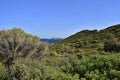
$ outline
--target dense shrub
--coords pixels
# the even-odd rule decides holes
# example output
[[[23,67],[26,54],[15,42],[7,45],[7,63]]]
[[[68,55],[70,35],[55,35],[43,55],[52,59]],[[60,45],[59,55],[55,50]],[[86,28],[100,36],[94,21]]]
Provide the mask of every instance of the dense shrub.
[[[16,62],[12,67],[12,71],[13,79],[18,80],[78,80],[79,76],[78,78],[78,75],[73,76],[70,74],[66,74],[62,72],[61,71],[56,69],[56,68],[49,66],[47,66],[39,62],[38,60],[25,59],[23,60],[16,61]]]
[[[95,55],[85,58],[81,60],[78,60],[80,59],[74,57],[70,58],[66,61],[66,65],[62,66],[61,70],[62,69],[66,74],[73,74],[71,75],[79,74],[79,79],[94,80],[101,80],[99,79],[106,80],[113,80],[111,79],[119,80],[120,78],[120,54],[114,54],[112,55],[108,54],[106,55]]]
[[[104,46],[104,50],[108,52],[120,52],[120,42],[116,40],[110,40],[106,42],[105,42]]]
[[[0,63],[0,80],[7,80],[8,78],[8,73],[4,66],[3,66],[1,62]]]
[[[4,63],[8,64],[12,64],[13,61],[20,58],[30,57],[32,58],[36,57],[34,58],[43,58],[40,56],[44,55],[45,51],[46,51],[47,45],[43,43],[41,43],[39,38],[26,33],[20,29],[11,29],[13,30],[1,31],[0,32],[0,60]]]
[[[20,29],[19,29],[13,28],[15,29],[7,30],[0,31],[0,61],[3,63],[5,67],[8,71],[10,77],[11,79],[11,65],[13,65],[14,64],[16,60],[23,58],[27,58],[25,57],[29,58],[42,60],[43,59],[45,54],[47,51],[47,44],[45,43],[41,43],[39,38],[26,33]]]

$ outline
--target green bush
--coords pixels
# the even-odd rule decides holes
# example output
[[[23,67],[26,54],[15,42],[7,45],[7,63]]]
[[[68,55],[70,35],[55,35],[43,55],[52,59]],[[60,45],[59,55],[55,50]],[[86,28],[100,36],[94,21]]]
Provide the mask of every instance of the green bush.
[[[105,42],[104,46],[104,50],[107,52],[120,52],[120,42],[116,40],[110,40],[106,42]]]
[[[38,61],[36,60],[26,59],[24,60],[20,60],[15,63],[12,67],[12,72],[11,72],[13,76],[13,79],[18,80],[78,80],[79,76],[77,75],[72,76],[71,74],[66,74],[62,72],[61,71],[56,69],[56,68],[49,66],[45,66],[47,65],[42,64]]]
[[[0,31],[0,60],[3,64],[5,68],[6,68],[9,75],[9,78],[12,78],[11,67],[15,62],[15,61],[20,59],[23,58],[23,59],[27,57],[28,58],[37,59],[42,60],[47,52],[48,47],[46,43],[44,43],[40,42],[40,39],[38,37],[34,36],[31,35],[26,33],[20,29],[19,29],[13,28],[15,29],[7,30]],[[30,69],[28,68],[24,67],[27,69]]]
[[[112,54],[108,54],[104,55],[93,55],[79,60],[79,58],[75,58],[75,57],[70,58],[66,61],[66,65],[62,66],[62,68],[60,69],[62,69],[64,73],[75,75],[75,74],[79,74],[79,79],[83,79],[90,80],[95,79],[93,80],[98,80],[102,79],[103,80],[108,80],[106,79],[110,80],[115,79],[119,80],[120,78],[120,74],[119,76],[120,70],[120,54],[116,54],[110,55]]]
[[[1,62],[0,63],[0,80],[7,80],[8,78],[8,73],[4,66],[3,66]]]

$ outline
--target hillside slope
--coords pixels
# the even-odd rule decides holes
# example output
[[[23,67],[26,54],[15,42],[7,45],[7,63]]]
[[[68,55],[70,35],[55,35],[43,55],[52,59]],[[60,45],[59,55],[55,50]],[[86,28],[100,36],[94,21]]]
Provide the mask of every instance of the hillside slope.
[[[76,45],[81,44],[81,46],[87,47],[91,47],[87,45],[90,44],[90,45],[95,44],[99,44],[97,43],[101,44],[100,43],[102,44],[106,41],[111,39],[115,39],[113,38],[118,39],[120,38],[120,24],[116,25],[114,25],[107,28],[99,31],[100,30],[84,30],[77,33],[61,41],[61,44],[70,43],[71,44],[75,44],[73,45],[78,44]],[[80,45],[79,46],[80,48]]]
[[[83,40],[91,38],[99,38],[103,39],[104,38],[108,39],[108,37],[114,36],[115,38],[119,38],[120,36],[120,24],[116,25],[114,25],[107,28],[99,31],[100,30],[84,30],[77,33],[71,36],[70,36],[62,41],[61,43],[68,43],[72,42],[77,39]]]
[[[120,24],[116,24],[118,25],[114,25],[109,27],[105,29],[99,30],[84,30],[77,33],[73,35],[72,35],[65,39],[61,41],[57,44],[54,45],[53,50],[57,51],[57,53],[67,53],[65,52],[70,53],[76,53],[76,51],[79,52],[81,50],[85,51],[83,52],[91,53],[95,53],[97,51],[102,51],[104,47],[104,43],[109,40],[115,40],[113,39],[120,40]]]

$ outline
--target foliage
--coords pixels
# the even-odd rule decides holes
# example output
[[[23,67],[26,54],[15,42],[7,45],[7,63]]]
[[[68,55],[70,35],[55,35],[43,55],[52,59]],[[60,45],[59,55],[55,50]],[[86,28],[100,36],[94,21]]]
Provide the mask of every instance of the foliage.
[[[6,80],[8,77],[7,73],[8,75],[8,73],[5,68],[0,61],[0,80]]]
[[[31,34],[26,34],[25,32],[20,29],[14,29],[6,31],[1,31],[0,34],[0,60],[3,60],[1,61],[7,64],[10,63],[10,64],[16,59],[23,57],[23,58],[26,57],[30,57],[35,58],[33,57],[38,57],[38,58],[42,56],[45,51],[47,45],[43,43],[41,43],[38,37],[30,35]],[[10,61],[12,62],[9,62]]]
[[[42,59],[44,56],[47,50],[47,44],[43,43],[41,43],[39,38],[26,33],[20,29],[17,29],[15,28],[11,30],[6,30],[0,31],[0,59],[4,65],[8,70],[11,75],[11,70],[10,66],[13,65],[16,60],[27,57],[31,58]]]
[[[110,80],[114,79],[112,80],[116,79],[119,80],[120,78],[120,74],[119,76],[120,70],[120,54],[112,55],[108,54],[110,55],[93,55],[89,57],[85,58],[81,60],[77,59],[79,58],[73,57],[69,58],[66,62],[66,65],[62,67],[62,69],[65,73],[69,74],[68,73],[73,75],[75,74],[79,74],[79,78],[82,79],[91,80],[95,79],[93,80],[101,80],[99,79],[106,80]]]
[[[58,43],[57,45],[58,48],[57,49],[53,47],[55,47],[57,46],[56,45],[54,45],[52,46],[53,50],[57,51],[55,50],[60,49],[62,48],[60,47],[58,47],[58,46],[64,46],[64,44],[67,48],[67,46],[71,49],[69,50],[84,49],[90,49],[98,51],[100,51],[104,50],[104,43],[110,40],[116,39],[119,40],[120,38],[120,25],[118,24],[119,25],[114,25],[102,30],[84,30],[77,33],[73,35],[72,35]],[[64,49],[61,50],[65,52],[65,50],[67,49],[64,48]]]
[[[105,52],[106,51],[113,52],[120,52],[120,42],[116,40],[108,40],[110,41],[105,42],[104,47]]]
[[[37,60],[25,59],[26,60],[22,60],[16,61],[16,62],[12,67],[12,71],[13,79],[18,80],[78,80],[78,75],[72,76],[71,74],[67,74],[60,72],[62,71],[57,70],[53,67],[49,66],[45,66],[47,65],[41,63]]]
[[[99,31],[97,30],[84,30],[75,34],[60,42],[56,44],[48,46],[46,43],[42,43],[39,38],[26,33],[20,29],[18,29],[4,30],[0,31],[0,61],[1,59],[0,66],[0,80],[120,80],[120,55],[119,51],[120,47],[119,46],[120,36],[119,32],[120,28],[120,25],[115,25],[108,28]]]
[[[53,65],[47,63],[47,65],[45,60],[45,62],[33,59],[27,58],[19,60],[16,60],[14,66],[13,64],[11,68],[12,70],[11,75],[13,80],[94,80],[92,79],[98,80],[102,79],[103,80],[119,80],[120,78],[120,53],[116,54],[112,54],[98,55],[92,55],[88,57],[79,58],[77,55],[72,55],[67,58],[60,59],[56,61],[57,60],[52,61]],[[1,71],[0,75],[0,79],[3,80],[9,80],[7,74],[8,74],[6,70],[2,64],[0,66],[0,71]],[[61,63],[61,65],[56,67],[55,65],[60,65],[59,63]],[[50,57],[49,59],[51,59]],[[58,61],[58,64],[57,63]]]

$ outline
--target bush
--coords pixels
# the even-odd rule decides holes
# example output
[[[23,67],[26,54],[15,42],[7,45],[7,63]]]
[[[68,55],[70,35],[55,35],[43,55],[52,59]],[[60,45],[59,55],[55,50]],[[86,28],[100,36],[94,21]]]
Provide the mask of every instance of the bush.
[[[46,66],[46,65],[41,63],[37,60],[27,59],[23,60],[16,61],[16,62],[12,67],[12,71],[13,79],[18,80],[78,80],[79,76],[77,75],[72,76],[71,74],[66,74],[62,72],[61,71],[56,69],[56,68],[50,66]]]
[[[76,58],[72,57],[74,58],[70,58],[66,61],[66,65],[62,66],[62,69],[65,73],[74,75],[77,74],[79,75],[79,79],[94,80],[101,80],[99,79],[106,80],[110,80],[114,79],[119,80],[120,78],[120,54],[109,54],[107,55],[93,55],[80,60]]]
[[[116,40],[110,40],[106,42],[105,42],[104,46],[104,50],[107,52],[120,52],[120,42]]]
[[[47,48],[48,48],[47,44],[43,43],[41,43],[39,38],[26,33],[20,29],[17,29],[15,28],[11,30],[6,30],[0,31],[0,59],[2,63],[3,63],[5,67],[8,71],[9,75],[9,78],[11,78],[11,65],[13,65],[14,64],[16,60],[23,58],[27,58],[25,57],[29,58],[42,60],[43,59],[46,52],[47,52]]]
[[[0,61],[0,80],[7,80],[8,76],[7,70],[5,68]]]

